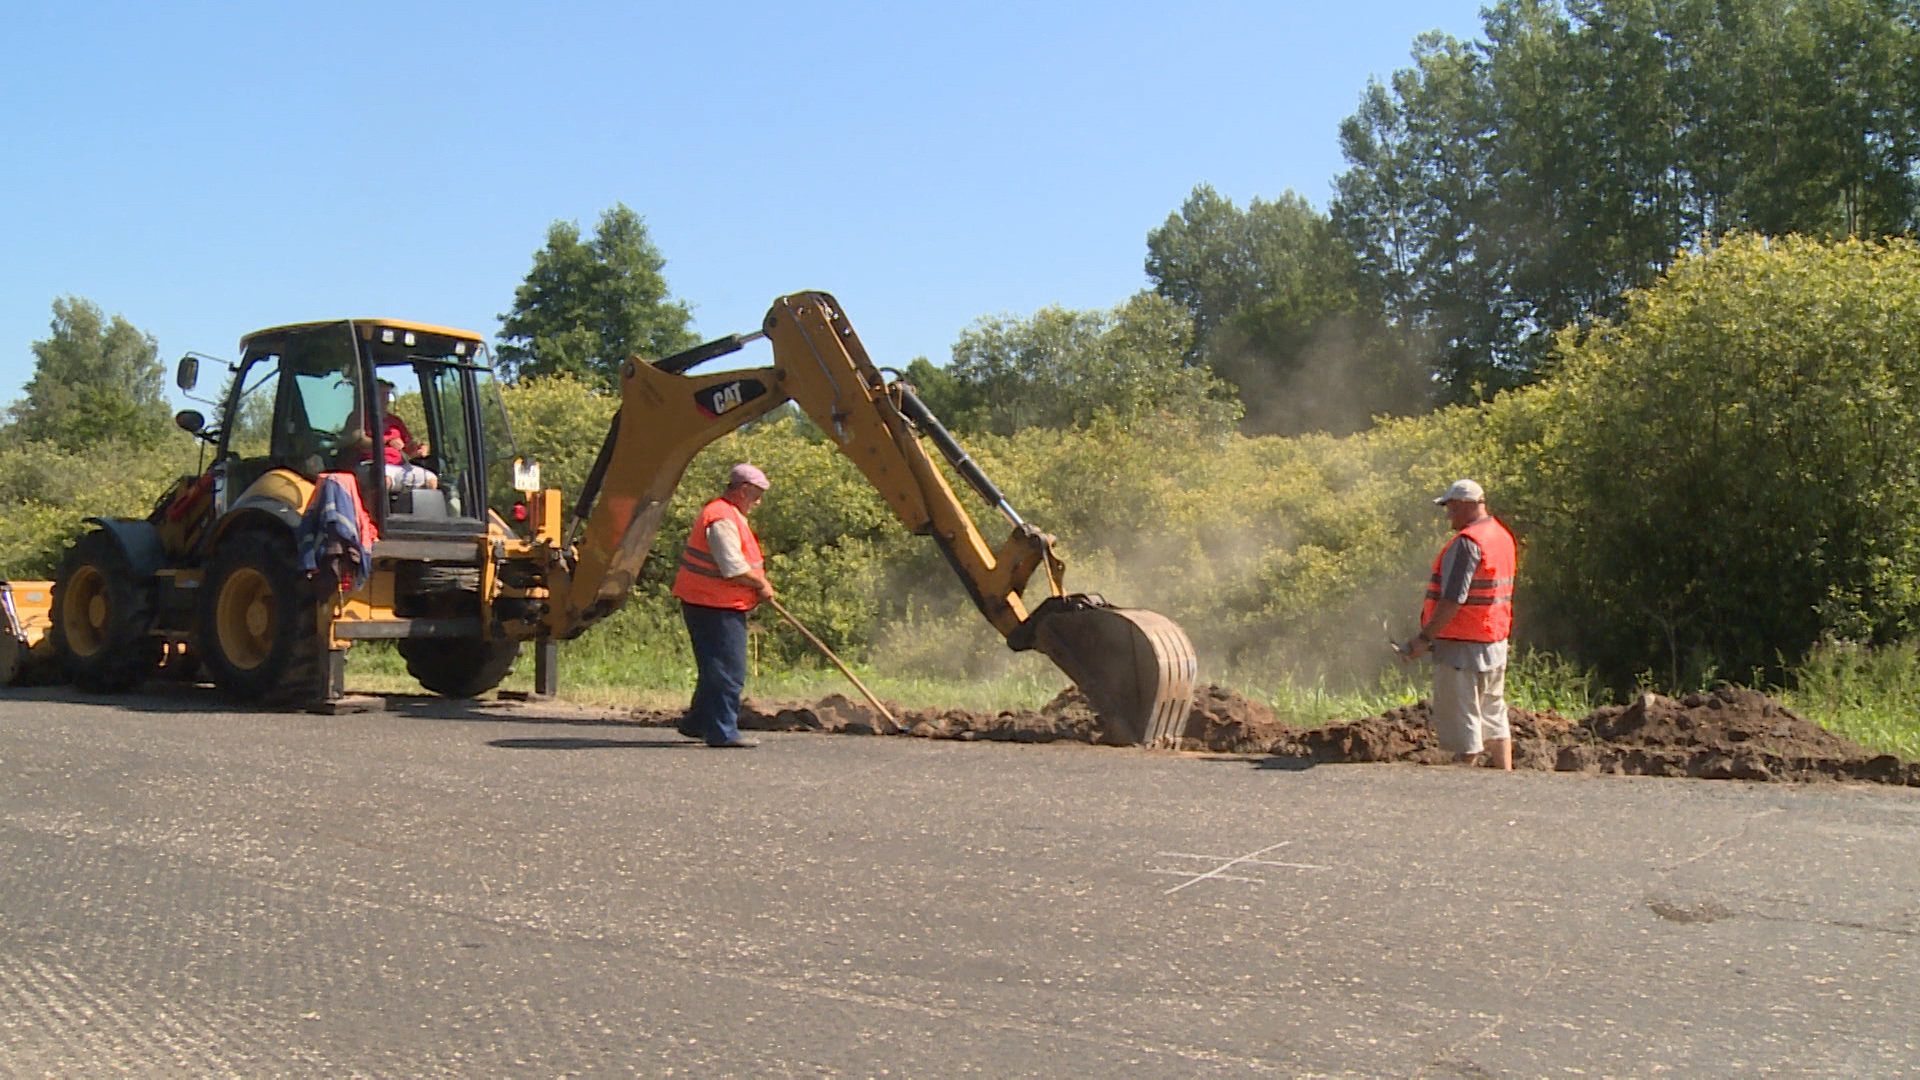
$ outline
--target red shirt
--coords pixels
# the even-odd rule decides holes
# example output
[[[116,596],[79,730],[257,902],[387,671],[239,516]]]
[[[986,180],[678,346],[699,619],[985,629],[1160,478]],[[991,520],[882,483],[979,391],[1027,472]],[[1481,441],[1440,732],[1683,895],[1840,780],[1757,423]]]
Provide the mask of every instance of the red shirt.
[[[415,443],[403,420],[397,414],[389,413],[384,416],[384,428],[382,438],[384,449],[384,457],[387,464],[403,464],[405,460],[404,448],[412,447]],[[402,440],[402,445],[397,448],[388,441],[396,436]]]

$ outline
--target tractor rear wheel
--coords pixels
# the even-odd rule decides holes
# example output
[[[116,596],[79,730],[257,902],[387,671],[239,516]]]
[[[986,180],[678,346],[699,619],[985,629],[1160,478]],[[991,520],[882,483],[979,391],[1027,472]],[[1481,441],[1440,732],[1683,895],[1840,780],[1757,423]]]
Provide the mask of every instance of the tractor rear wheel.
[[[520,652],[520,642],[516,640],[443,639],[419,638],[399,640],[397,649],[406,660],[409,673],[432,693],[455,698],[471,698],[493,688],[507,676]]]
[[[146,680],[158,669],[162,642],[149,634],[154,616],[154,602],[150,584],[136,580],[124,552],[114,538],[103,530],[84,535],[65,558],[52,592],[52,633],[55,650],[70,679],[83,690],[110,693],[126,691]]]
[[[250,529],[223,539],[207,565],[196,635],[198,650],[215,683],[227,693],[244,701],[294,705],[322,697],[322,666],[317,627],[317,587],[299,570],[293,537],[279,530]]]

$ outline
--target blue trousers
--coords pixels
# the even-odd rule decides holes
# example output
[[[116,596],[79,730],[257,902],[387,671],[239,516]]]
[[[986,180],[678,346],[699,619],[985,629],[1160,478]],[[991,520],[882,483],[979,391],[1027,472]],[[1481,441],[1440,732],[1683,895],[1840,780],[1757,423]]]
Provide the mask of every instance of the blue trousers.
[[[737,720],[748,664],[747,612],[699,606],[682,602],[682,609],[698,670],[697,684],[687,714],[681,722],[681,731],[716,746],[739,738]]]

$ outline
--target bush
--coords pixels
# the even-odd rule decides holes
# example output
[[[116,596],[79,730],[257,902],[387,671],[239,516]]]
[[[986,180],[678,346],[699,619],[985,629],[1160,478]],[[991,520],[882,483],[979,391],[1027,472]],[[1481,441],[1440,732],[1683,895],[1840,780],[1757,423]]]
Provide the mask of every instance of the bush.
[[[87,527],[83,519],[91,516],[144,518],[177,477],[198,472],[196,443],[176,432],[150,450],[112,441],[74,452],[46,442],[20,442],[0,447],[0,578],[51,578],[67,549]]]
[[[1535,637],[1595,664],[1616,684],[1643,672],[1674,686],[1715,671],[1741,679],[1758,670],[1779,676],[1823,636],[1863,642],[1901,640],[1920,630],[1920,246],[1909,241],[1829,243],[1744,237],[1679,261],[1657,285],[1632,295],[1622,319],[1558,338],[1556,373],[1539,387],[1510,396],[1489,409],[1488,421],[1518,468],[1516,517],[1527,542],[1521,565],[1538,612]]]

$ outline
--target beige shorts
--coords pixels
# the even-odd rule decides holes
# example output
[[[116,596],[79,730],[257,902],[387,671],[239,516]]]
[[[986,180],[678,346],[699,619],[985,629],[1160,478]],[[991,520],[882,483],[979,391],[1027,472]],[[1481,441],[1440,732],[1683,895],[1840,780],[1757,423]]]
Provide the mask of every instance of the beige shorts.
[[[1437,662],[1433,667],[1434,687],[1432,702],[1433,724],[1443,749],[1455,753],[1480,753],[1486,740],[1511,738],[1504,696],[1504,667],[1485,672],[1457,668]]]
[[[389,491],[405,488],[426,488],[434,486],[435,474],[423,467],[412,464],[397,464],[387,463],[384,468]]]

